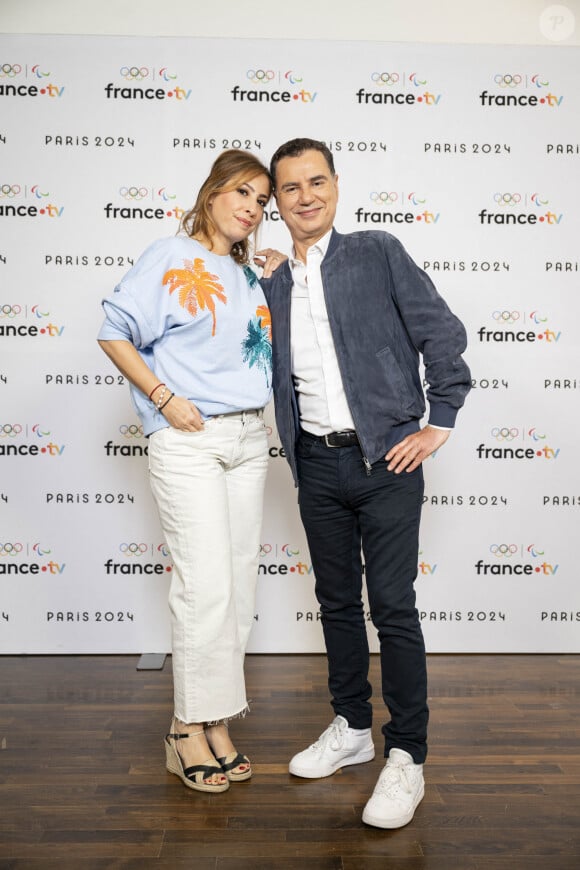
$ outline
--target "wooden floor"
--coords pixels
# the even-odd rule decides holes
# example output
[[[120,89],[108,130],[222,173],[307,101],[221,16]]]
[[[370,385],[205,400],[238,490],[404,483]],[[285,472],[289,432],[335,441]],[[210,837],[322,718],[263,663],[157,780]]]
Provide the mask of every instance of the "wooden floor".
[[[238,747],[252,757],[255,774],[251,781],[232,785],[228,793],[208,796],[190,791],[165,770],[162,740],[172,709],[171,659],[162,671],[136,671],[138,656],[0,657],[0,870],[81,870],[167,868],[197,870],[339,870],[577,870],[580,866],[580,656],[430,655],[430,754],[425,770],[427,791],[411,825],[396,831],[383,831],[362,825],[361,812],[382,766],[381,706],[376,698],[375,740],[379,756],[370,763],[344,769],[327,780],[306,781],[289,776],[288,758],[314,740],[332,718],[327,698],[325,657],[316,655],[284,656],[254,655],[247,658],[247,678],[252,714],[231,726]],[[379,687],[377,656],[372,656],[372,685]]]

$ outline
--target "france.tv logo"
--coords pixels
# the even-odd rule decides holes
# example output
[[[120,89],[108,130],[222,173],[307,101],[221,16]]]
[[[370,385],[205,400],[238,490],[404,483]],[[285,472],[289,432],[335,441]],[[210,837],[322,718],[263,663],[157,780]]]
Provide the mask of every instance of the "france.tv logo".
[[[478,214],[480,224],[487,225],[535,225],[556,226],[560,224],[564,214],[554,211],[547,196],[535,191],[530,194],[507,190],[509,191],[496,191],[492,196],[494,211],[489,211],[484,207]]]
[[[437,107],[443,94],[437,93],[430,87],[426,76],[414,71],[410,73],[384,70],[375,70],[370,75],[370,80],[376,90],[370,91],[362,87],[355,93],[356,101],[359,105],[370,105],[377,104],[388,105]]]
[[[479,444],[476,448],[477,459],[491,459],[502,460],[507,459],[542,460],[552,463],[558,459],[561,449],[550,443],[548,436],[543,430],[536,427],[521,427],[505,425],[493,427],[490,431],[490,436],[495,441],[497,446],[489,446],[483,443]]]
[[[176,203],[177,195],[173,190],[166,186],[156,187],[150,187],[139,184],[123,185],[118,189],[117,196],[127,204],[118,206],[109,201],[104,207],[105,219],[151,219],[162,220],[166,218],[180,221],[186,210]]]
[[[167,99],[181,103],[188,102],[193,90],[177,83],[178,75],[172,68],[165,66],[158,69],[145,66],[127,64],[120,67],[117,75],[127,83],[119,86],[110,81],[104,88],[106,99],[148,101],[163,101]]]
[[[0,65],[0,96],[26,96],[35,97],[39,96],[58,99],[62,97],[66,87],[55,84],[53,81],[47,81],[51,76],[51,72],[42,65],[38,64],[31,65],[5,62]],[[32,84],[27,83],[32,80]]]
[[[482,558],[475,563],[476,575],[481,576],[489,575],[494,576],[525,575],[529,576],[537,574],[547,577],[555,576],[559,568],[559,564],[547,560],[544,548],[535,544],[499,543],[493,542],[488,549],[487,562]]]
[[[544,346],[554,347],[560,340],[562,336],[562,331],[550,324],[548,316],[543,312],[535,309],[530,312],[511,309],[497,309],[492,312],[491,318],[494,322],[493,328],[489,328],[485,326],[479,328],[477,335],[480,342],[507,343],[511,344],[540,343]]]
[[[14,216],[60,218],[65,208],[56,203],[48,190],[39,184],[27,185],[6,181],[0,183],[0,216]]]
[[[556,109],[561,106],[564,96],[552,92],[549,79],[539,73],[529,74],[515,72],[496,72],[492,78],[494,93],[484,90],[479,94],[480,105],[485,108],[492,107],[523,107]]]
[[[299,71],[293,69],[285,70],[277,70],[270,68],[252,68],[246,70],[243,79],[244,87],[236,85],[229,91],[234,102],[273,103],[313,104],[318,96],[318,92],[306,87],[303,74]]]
[[[435,225],[440,219],[440,212],[433,210],[428,204],[427,197],[415,191],[409,193],[384,190],[374,190],[368,195],[371,203],[368,210],[361,206],[354,212],[357,223],[389,224],[393,223],[406,224],[421,223],[425,225]]]

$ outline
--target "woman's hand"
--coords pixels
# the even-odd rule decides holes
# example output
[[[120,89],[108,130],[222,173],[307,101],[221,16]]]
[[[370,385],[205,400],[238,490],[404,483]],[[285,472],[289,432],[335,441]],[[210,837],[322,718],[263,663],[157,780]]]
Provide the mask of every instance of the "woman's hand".
[[[287,255],[283,254],[275,249],[267,248],[256,252],[253,259],[255,263],[263,269],[263,278],[269,278],[282,262],[288,259]]]
[[[183,397],[174,395],[161,412],[171,427],[179,430],[188,431],[201,431],[204,427],[204,422],[198,410],[194,404]]]

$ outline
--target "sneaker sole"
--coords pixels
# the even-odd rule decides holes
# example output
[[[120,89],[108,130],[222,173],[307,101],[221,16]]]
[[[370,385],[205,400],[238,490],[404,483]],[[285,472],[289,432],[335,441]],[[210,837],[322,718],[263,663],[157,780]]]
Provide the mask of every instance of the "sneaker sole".
[[[325,778],[334,774],[343,767],[365,763],[374,759],[375,755],[374,747],[371,749],[362,751],[353,756],[346,757],[338,764],[327,769],[327,772],[313,771],[312,769],[302,768],[291,761],[289,765],[289,772],[293,775],[303,778],[312,779]]]
[[[407,814],[396,819],[385,820],[379,817],[373,816],[367,811],[366,806],[362,816],[362,822],[368,825],[384,829],[394,829],[402,827],[408,824],[412,821],[416,809],[424,796],[424,785],[420,791],[412,808]]]

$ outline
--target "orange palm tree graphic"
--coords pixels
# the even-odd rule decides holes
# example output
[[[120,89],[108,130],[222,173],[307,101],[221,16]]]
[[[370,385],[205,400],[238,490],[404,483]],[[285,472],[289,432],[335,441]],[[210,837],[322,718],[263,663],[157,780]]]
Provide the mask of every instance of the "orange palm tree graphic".
[[[271,314],[269,308],[265,305],[259,305],[256,310],[256,314],[261,320],[261,327],[267,330],[267,336],[270,341],[272,340],[272,329]]]
[[[184,260],[184,269],[173,269],[166,272],[163,278],[163,285],[169,285],[170,294],[179,289],[179,304],[187,310],[194,318],[197,314],[199,309],[208,309],[212,315],[212,338],[215,334],[216,328],[216,318],[214,296],[222,303],[227,304],[227,299],[224,289],[220,284],[217,276],[205,270],[205,264],[202,258],[196,258],[192,261]]]

